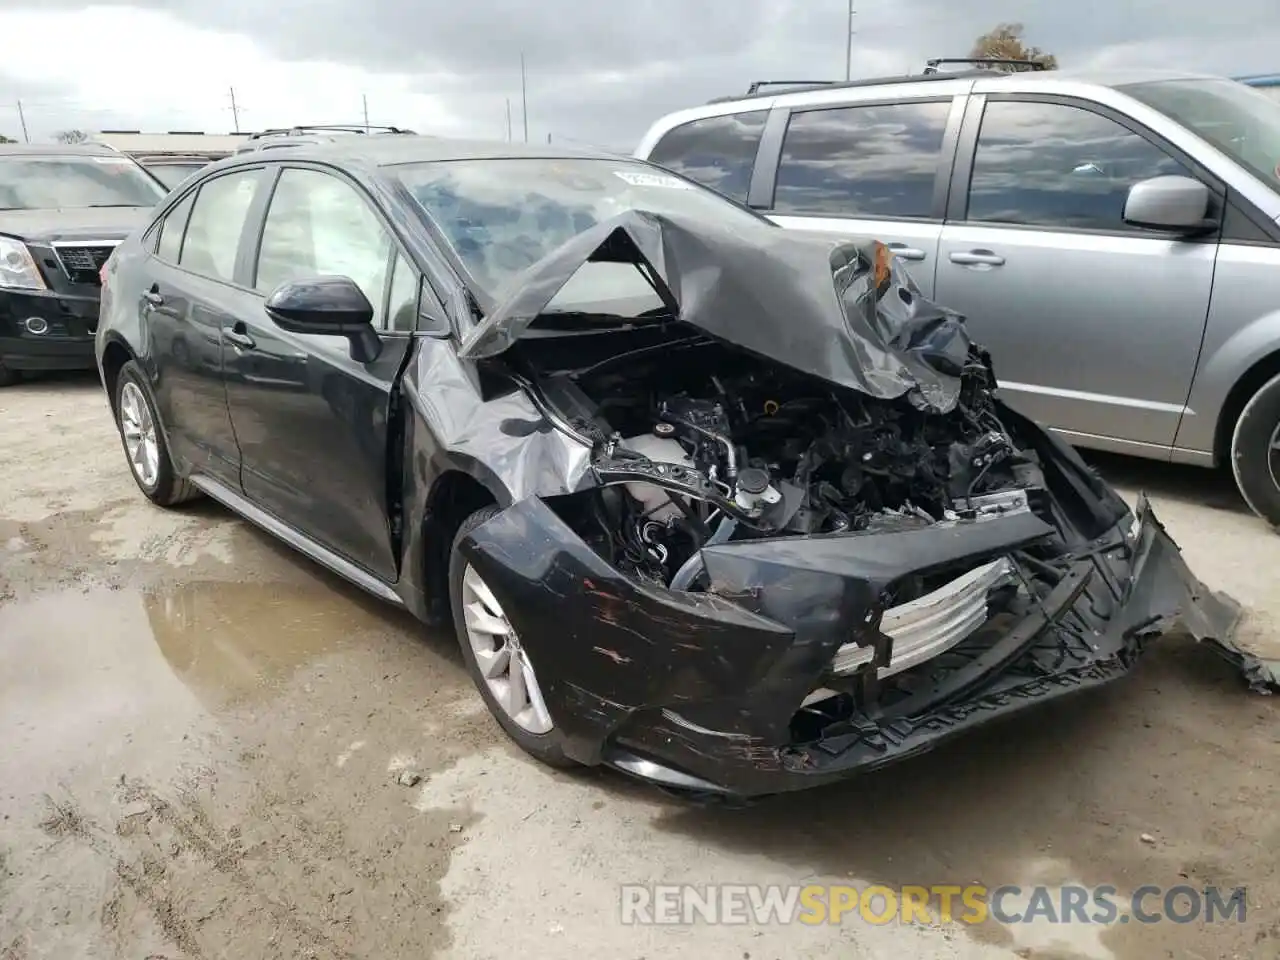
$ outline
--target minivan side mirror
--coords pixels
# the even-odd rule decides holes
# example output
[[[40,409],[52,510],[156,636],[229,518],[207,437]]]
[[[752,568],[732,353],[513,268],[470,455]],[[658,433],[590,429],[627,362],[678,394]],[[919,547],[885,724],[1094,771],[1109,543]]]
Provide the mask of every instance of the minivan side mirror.
[[[1206,185],[1186,176],[1169,175],[1156,177],[1138,182],[1129,189],[1123,212],[1123,220],[1130,225],[1149,229],[1191,234],[1212,230],[1218,226],[1218,220],[1208,217],[1211,194]]]
[[[321,276],[287,282],[279,286],[267,297],[264,307],[269,317],[283,330],[303,334],[344,336],[350,340],[353,358],[360,362],[370,362],[380,354],[381,342],[372,325],[373,309],[364,293],[351,279],[343,276]]]

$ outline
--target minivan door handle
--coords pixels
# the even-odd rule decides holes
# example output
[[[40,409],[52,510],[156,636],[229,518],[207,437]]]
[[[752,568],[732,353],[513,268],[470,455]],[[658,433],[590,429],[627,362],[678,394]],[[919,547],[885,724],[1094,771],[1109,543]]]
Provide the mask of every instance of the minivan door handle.
[[[985,249],[977,249],[965,252],[953,252],[948,256],[951,262],[963,265],[976,265],[999,266],[1005,264],[1005,258]]]
[[[159,285],[153,283],[149,289],[143,294],[143,298],[147,305],[153,307],[157,307],[164,304],[164,298],[159,291]]]
[[[891,242],[886,245],[895,255],[905,260],[914,261],[922,261],[926,259],[926,252],[921,249],[910,247],[903,243],[897,242]]]

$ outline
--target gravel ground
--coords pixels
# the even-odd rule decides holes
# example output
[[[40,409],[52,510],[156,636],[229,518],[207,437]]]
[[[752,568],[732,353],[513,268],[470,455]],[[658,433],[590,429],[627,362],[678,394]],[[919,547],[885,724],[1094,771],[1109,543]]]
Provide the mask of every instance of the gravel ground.
[[[1206,958],[1279,956],[1280,749],[1274,699],[1248,694],[1228,666],[1184,637],[1161,642],[1129,679],[853,783],[734,811],[687,806],[602,770],[562,774],[536,766],[501,738],[463,672],[455,641],[378,605],[210,502],[169,513],[149,506],[132,483],[95,379],[66,377],[0,391],[0,732],[0,958],[380,958],[668,958]],[[793,883],[809,881],[867,884],[1111,884],[1125,892],[1142,884],[1249,887],[1244,924],[991,925],[887,924],[637,927],[619,923],[619,883]],[[1280,538],[1248,514],[1223,476],[1108,457],[1097,462],[1128,496],[1144,487],[1200,576],[1248,605],[1253,642],[1272,643],[1280,625]]]

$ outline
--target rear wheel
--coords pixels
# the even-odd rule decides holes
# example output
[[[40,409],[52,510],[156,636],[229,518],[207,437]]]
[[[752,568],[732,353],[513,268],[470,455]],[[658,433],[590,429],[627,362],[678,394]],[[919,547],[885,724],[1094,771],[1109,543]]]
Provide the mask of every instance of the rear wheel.
[[[7,387],[15,384],[20,381],[20,376],[17,372],[6,366],[2,358],[0,358],[0,387]]]
[[[1231,460],[1233,473],[1240,492],[1251,509],[1274,527],[1280,528],[1280,376],[1276,376],[1262,386],[1248,402],[1237,421],[1231,444]]]
[[[134,361],[130,361],[121,368],[116,385],[115,409],[118,428],[130,470],[140,490],[153,502],[161,506],[172,506],[198,496],[198,490],[188,481],[178,476],[171,460],[154,402],[142,371]]]
[[[477,688],[489,709],[508,736],[530,755],[551,766],[566,767],[575,765],[563,753],[562,738],[547,709],[533,663],[495,595],[477,571],[459,551],[459,544],[471,531],[497,514],[498,508],[490,506],[475,512],[461,525],[452,545],[449,569],[450,598],[455,626],[465,663]]]

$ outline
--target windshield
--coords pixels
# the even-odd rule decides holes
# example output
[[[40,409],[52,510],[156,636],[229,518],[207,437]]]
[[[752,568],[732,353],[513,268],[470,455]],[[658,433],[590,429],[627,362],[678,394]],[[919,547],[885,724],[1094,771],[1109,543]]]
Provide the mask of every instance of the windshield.
[[[625,212],[636,209],[758,229],[769,222],[715,193],[656,168],[626,160],[521,158],[447,161],[397,166],[399,178],[444,234],[470,273],[493,300],[502,299],[520,273],[581,232]],[[662,307],[660,298],[633,264],[587,263],[578,271],[550,304],[548,312],[590,311],[633,317]]]
[[[1274,187],[1280,186],[1280,101],[1273,99],[1259,89],[1228,79],[1158,81],[1124,85],[1120,89],[1185,126]]]
[[[176,186],[197,170],[201,169],[206,164],[198,161],[187,163],[159,163],[147,165],[149,172],[159,179],[163,184],[171,189]]]
[[[144,172],[136,162],[126,157],[108,156],[24,156],[0,157],[0,209],[25,210],[102,207],[151,207],[166,195],[164,188]]]

